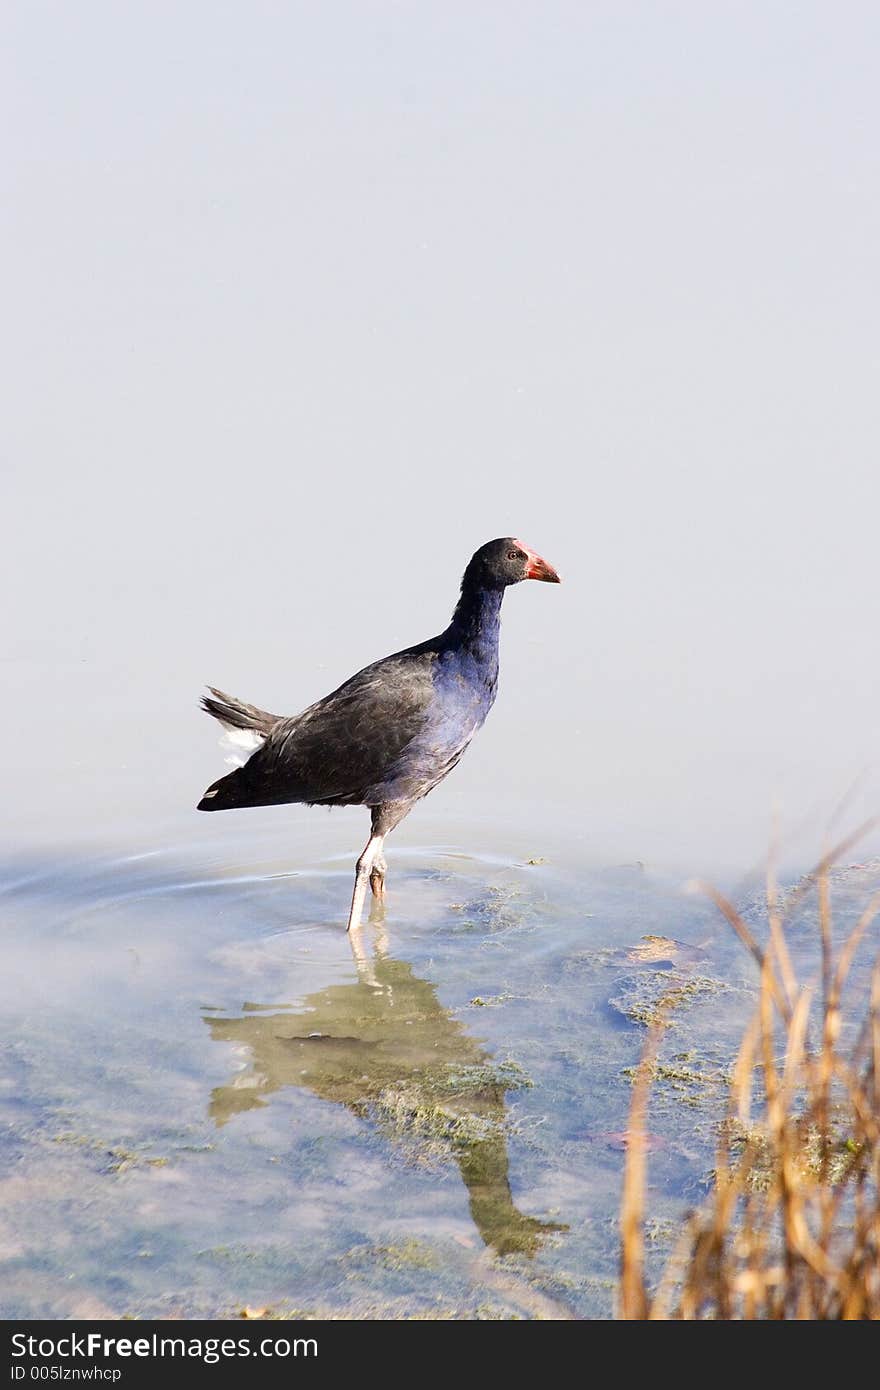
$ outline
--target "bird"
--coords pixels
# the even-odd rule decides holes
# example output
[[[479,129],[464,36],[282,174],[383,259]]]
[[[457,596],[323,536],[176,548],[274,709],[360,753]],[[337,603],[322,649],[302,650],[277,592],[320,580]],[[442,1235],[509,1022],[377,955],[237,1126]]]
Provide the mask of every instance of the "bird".
[[[560,584],[559,573],[533,549],[514,537],[494,539],[479,548],[467,564],[451,622],[439,635],[371,663],[300,714],[289,717],[274,715],[210,686],[200,706],[226,729],[225,741],[235,748],[241,765],[208,787],[196,809],[210,811],[295,803],[329,806],[363,805],[371,811],[371,835],[357,861],[347,932],[360,928],[368,884],[378,904],[385,900],[384,840],[420,801],[454,769],[486,718],[497,696],[501,605],[507,587],[527,579]]]

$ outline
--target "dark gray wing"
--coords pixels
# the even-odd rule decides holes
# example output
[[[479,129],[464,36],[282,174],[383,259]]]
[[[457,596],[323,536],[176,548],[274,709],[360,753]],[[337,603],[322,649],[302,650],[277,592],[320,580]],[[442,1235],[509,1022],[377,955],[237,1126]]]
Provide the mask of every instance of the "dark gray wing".
[[[434,652],[398,653],[363,669],[335,691],[294,718],[280,720],[237,775],[238,804],[276,804],[291,801],[334,804],[363,804],[373,790],[388,783],[389,775],[425,727],[434,696],[433,676]]]

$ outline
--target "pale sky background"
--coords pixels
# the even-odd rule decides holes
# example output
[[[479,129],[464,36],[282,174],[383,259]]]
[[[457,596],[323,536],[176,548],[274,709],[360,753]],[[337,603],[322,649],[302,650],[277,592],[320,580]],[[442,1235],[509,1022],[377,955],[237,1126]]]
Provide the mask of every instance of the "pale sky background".
[[[877,607],[880,173],[880,6],[868,3],[592,3],[217,3],[12,3],[2,17],[3,319],[3,688],[8,835],[24,840],[172,823],[217,836],[219,820],[190,810],[221,768],[213,731],[194,704],[206,680],[279,712],[296,712],[366,662],[444,627],[469,553],[492,536],[518,534],[562,570],[565,586],[522,585],[506,597],[500,702],[462,766],[430,800],[431,815],[454,841],[458,817],[519,818],[547,843],[564,819],[594,854],[694,865],[750,862],[766,848],[772,805],[811,842],[855,776],[865,777],[849,817],[880,808]],[[363,838],[347,820],[336,833],[341,851]],[[421,808],[398,834],[425,837]]]

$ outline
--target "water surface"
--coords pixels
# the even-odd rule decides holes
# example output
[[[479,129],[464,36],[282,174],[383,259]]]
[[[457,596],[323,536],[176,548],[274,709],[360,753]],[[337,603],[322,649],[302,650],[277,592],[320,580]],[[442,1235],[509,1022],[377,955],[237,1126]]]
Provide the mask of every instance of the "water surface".
[[[616,1269],[616,1215],[630,1084],[652,1002],[683,985],[683,997],[665,1049],[678,1070],[652,1115],[651,1221],[659,1257],[682,1213],[705,1187],[726,1066],[753,994],[752,968],[709,906],[635,864],[585,869],[565,857],[535,863],[511,831],[509,856],[473,853],[441,841],[391,849],[388,910],[365,927],[353,948],[343,929],[351,876],[350,859],[316,853],[320,826],[298,847],[285,813],[240,822],[172,850],[21,855],[4,866],[3,1071],[2,1306],[5,1316],[220,1316],[245,1308],[353,1317],[556,1317],[609,1315]]]

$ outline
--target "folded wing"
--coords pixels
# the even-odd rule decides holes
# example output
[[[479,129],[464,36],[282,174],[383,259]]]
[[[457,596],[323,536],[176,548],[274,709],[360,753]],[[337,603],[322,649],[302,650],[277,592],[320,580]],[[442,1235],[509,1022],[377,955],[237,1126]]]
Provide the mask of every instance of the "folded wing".
[[[406,753],[426,727],[433,699],[432,653],[395,655],[364,669],[332,693],[295,717],[274,719],[258,747],[243,766],[214,784],[206,793],[198,809],[209,810],[297,802],[332,805],[375,804],[393,797],[395,781],[404,771]],[[236,711],[252,712],[254,717],[265,713],[235,700]]]

